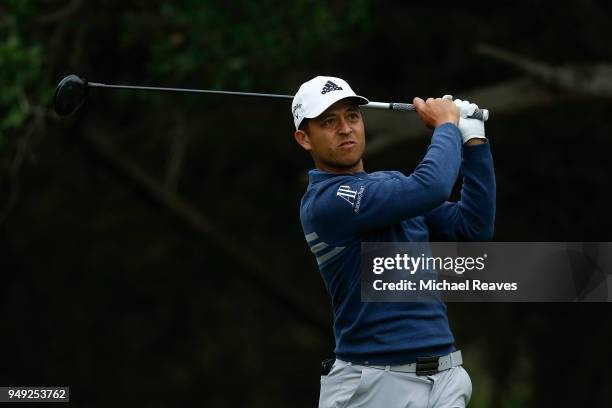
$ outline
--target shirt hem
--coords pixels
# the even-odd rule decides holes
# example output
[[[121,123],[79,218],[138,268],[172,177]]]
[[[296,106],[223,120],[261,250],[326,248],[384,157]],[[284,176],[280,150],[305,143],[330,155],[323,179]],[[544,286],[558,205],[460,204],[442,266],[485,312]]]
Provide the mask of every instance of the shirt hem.
[[[393,365],[410,364],[416,362],[417,357],[442,356],[449,354],[457,350],[453,343],[452,345],[447,345],[425,349],[415,350],[404,350],[399,352],[372,354],[346,354],[336,353],[337,358],[354,364],[365,365]]]

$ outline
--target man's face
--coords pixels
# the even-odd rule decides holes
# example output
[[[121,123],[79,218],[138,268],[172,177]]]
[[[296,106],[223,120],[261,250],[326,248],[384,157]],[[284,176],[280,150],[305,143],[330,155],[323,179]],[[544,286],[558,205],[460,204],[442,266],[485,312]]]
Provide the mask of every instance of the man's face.
[[[295,132],[295,137],[298,142],[305,150],[310,151],[318,168],[331,172],[350,172],[363,171],[361,159],[365,146],[365,133],[363,119],[358,106],[355,102],[349,99],[343,99],[334,104],[316,118],[308,120],[307,128],[303,131],[299,130]]]

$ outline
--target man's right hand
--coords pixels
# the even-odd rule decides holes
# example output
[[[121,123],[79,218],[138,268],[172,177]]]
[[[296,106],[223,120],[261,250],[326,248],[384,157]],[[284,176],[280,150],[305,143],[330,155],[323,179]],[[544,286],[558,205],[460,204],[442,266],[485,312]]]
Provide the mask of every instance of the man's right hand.
[[[416,111],[421,119],[427,127],[432,129],[446,123],[452,123],[458,126],[459,118],[459,111],[451,99],[441,98],[429,98],[425,101],[419,97],[415,97],[413,101]]]

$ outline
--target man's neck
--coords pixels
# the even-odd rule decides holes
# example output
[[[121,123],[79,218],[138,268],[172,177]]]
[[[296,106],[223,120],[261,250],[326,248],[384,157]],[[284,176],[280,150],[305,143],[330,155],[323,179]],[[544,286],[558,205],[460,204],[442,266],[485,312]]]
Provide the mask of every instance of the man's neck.
[[[328,173],[339,174],[354,174],[364,172],[363,160],[358,160],[360,161],[351,167],[340,167],[330,166],[319,162],[315,162],[317,169]]]

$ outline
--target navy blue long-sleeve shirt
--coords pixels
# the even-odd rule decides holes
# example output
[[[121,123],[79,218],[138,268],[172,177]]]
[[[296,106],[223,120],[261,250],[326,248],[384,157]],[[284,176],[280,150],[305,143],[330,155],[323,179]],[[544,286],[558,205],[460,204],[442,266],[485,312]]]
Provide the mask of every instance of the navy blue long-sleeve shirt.
[[[492,237],[495,214],[495,179],[489,143],[462,147],[460,131],[455,125],[448,123],[435,129],[431,143],[424,158],[411,175],[407,176],[399,172],[389,171],[371,173],[335,174],[314,170],[309,171],[310,183],[301,203],[301,220],[306,239],[316,259],[328,292],[331,296],[334,315],[335,353],[341,359],[357,363],[372,364],[402,364],[415,362],[417,356],[442,355],[455,351],[453,336],[449,327],[445,305],[441,302],[362,302],[360,284],[361,257],[361,242],[406,242],[487,240]],[[460,202],[446,202],[461,169],[464,174]]]

